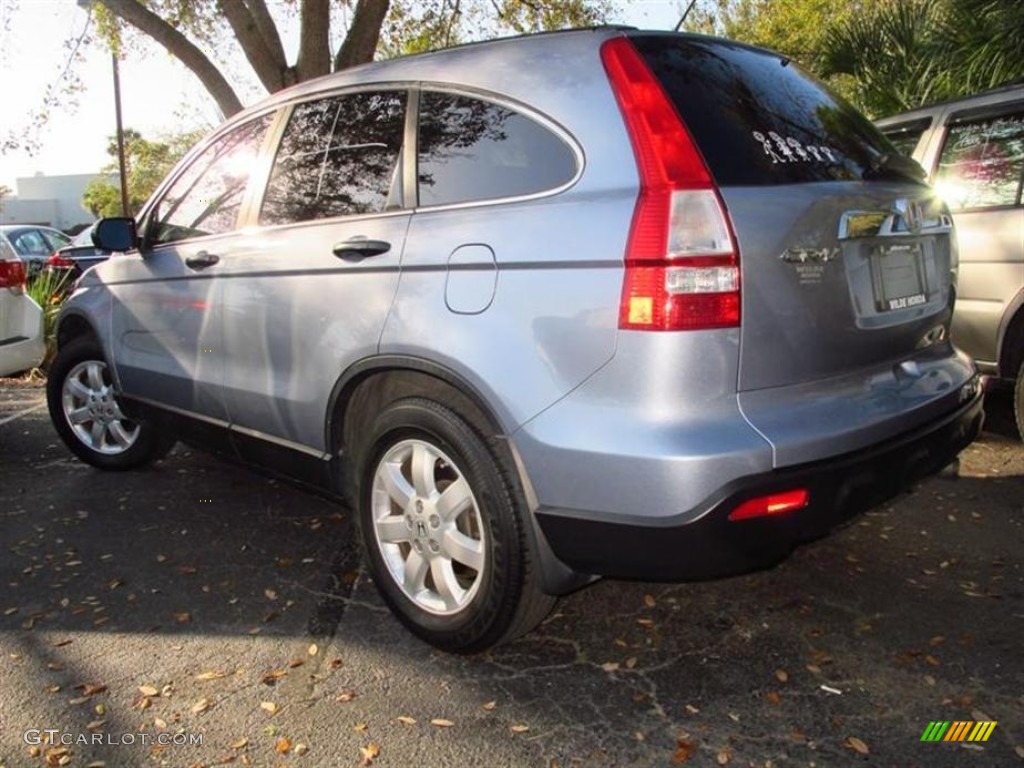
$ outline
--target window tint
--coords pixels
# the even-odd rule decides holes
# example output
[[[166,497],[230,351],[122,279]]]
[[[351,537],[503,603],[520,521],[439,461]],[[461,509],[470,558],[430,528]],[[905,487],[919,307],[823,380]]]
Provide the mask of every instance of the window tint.
[[[17,232],[9,236],[13,246],[18,253],[23,256],[49,256],[55,249],[50,246],[45,239],[41,231],[33,229],[28,229]]]
[[[47,242],[52,251],[55,251],[71,243],[71,238],[57,231],[51,230],[41,230],[41,233]]]
[[[940,156],[939,167],[936,177],[936,188],[952,209],[1013,205],[1021,203],[1021,178],[1024,161],[1024,107],[1015,113],[981,119],[957,121],[950,125],[945,143]]]
[[[637,35],[630,38],[662,84],[704,156],[717,183],[725,185],[762,185],[870,178],[884,174],[921,178],[920,169],[905,160],[879,170],[880,158],[892,152],[891,146],[866,118],[786,58],[725,41],[664,35]]]
[[[468,97],[434,92],[424,92],[421,99],[419,127],[418,189],[420,205],[426,206],[527,195],[556,188],[571,180],[577,171],[574,153],[561,139],[533,120],[499,105]]]
[[[402,146],[406,92],[371,92],[334,97],[296,106],[284,134],[261,210],[260,223],[266,225],[281,224],[339,216],[379,212],[386,209]]]
[[[164,194],[155,209],[149,235],[149,242],[154,245],[173,242],[187,238],[223,233],[234,229],[251,170],[272,117],[268,115],[241,126],[221,137],[200,154]]]

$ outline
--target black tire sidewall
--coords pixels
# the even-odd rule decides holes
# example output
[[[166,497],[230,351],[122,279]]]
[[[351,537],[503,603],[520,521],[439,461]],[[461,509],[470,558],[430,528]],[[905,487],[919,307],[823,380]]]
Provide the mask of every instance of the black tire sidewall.
[[[513,622],[522,589],[523,570],[521,537],[513,497],[496,461],[484,442],[456,413],[431,401],[415,398],[394,403],[382,412],[374,422],[359,470],[359,509],[357,515],[365,557],[378,590],[389,607],[412,632],[434,646],[450,652],[472,653],[499,642]],[[373,526],[372,490],[374,474],[381,459],[395,444],[408,439],[418,439],[430,443],[450,458],[469,484],[477,503],[483,525],[486,551],[482,580],[471,602],[456,615],[440,616],[429,613],[408,598],[393,578],[378,547]]]
[[[1017,374],[1014,386],[1014,411],[1016,424],[1020,438],[1024,442],[1024,362],[1022,362]]]
[[[145,465],[158,458],[166,451],[167,446],[153,420],[132,413],[131,418],[141,428],[138,437],[133,445],[122,453],[110,455],[95,451],[78,439],[67,420],[63,407],[63,388],[66,377],[74,367],[83,362],[94,360],[109,366],[99,344],[91,338],[81,338],[70,342],[60,348],[48,374],[46,390],[48,408],[53,425],[66,446],[81,460],[95,467],[110,470],[125,470]]]

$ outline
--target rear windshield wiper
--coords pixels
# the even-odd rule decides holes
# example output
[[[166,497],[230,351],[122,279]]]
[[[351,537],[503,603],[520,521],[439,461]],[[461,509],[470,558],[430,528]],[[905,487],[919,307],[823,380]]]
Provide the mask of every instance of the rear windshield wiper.
[[[879,153],[873,157],[863,175],[864,180],[899,179],[905,179],[920,183],[925,181],[927,174],[920,164],[911,158],[895,153]]]

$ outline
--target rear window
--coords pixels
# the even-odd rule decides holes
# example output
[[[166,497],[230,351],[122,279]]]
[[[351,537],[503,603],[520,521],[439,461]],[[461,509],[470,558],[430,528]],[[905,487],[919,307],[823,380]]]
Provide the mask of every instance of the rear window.
[[[881,155],[892,154],[894,148],[866,118],[787,58],[719,39],[668,35],[643,35],[630,37],[666,91],[703,154],[716,181],[722,185],[763,185],[871,178]]]

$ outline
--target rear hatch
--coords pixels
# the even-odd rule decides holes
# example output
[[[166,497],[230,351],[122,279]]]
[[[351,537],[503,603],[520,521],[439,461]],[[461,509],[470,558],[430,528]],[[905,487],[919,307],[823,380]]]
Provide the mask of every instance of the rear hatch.
[[[739,253],[742,305],[738,391],[743,392],[800,385],[899,363],[944,340],[952,304],[955,253],[951,251],[950,218],[940,203],[935,202],[919,165],[899,155],[870,122],[783,56],[723,40],[696,36],[642,33],[629,36],[690,131],[721,194],[735,233]]]

